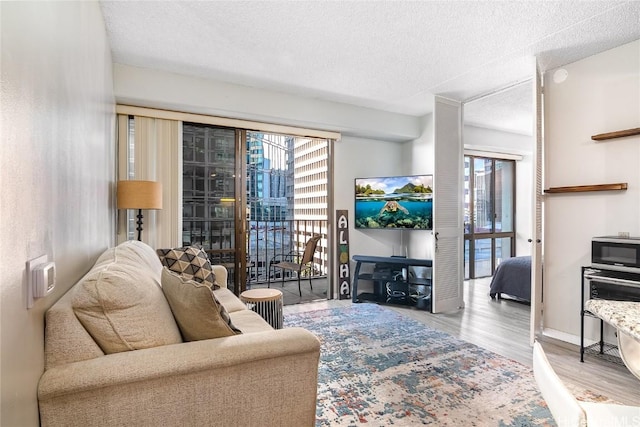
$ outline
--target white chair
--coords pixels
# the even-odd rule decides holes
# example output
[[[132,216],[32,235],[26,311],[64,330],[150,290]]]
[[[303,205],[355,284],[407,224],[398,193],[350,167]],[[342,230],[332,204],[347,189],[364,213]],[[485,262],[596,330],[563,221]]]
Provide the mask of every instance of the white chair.
[[[594,403],[578,401],[564,385],[551,366],[540,343],[535,342],[533,352],[533,367],[534,377],[552,415],[559,427],[582,427],[586,426],[623,427],[640,426],[640,407],[601,403]]]
[[[617,331],[618,346],[621,358],[629,370],[636,378],[640,379],[640,341],[636,340],[634,337],[619,329]]]

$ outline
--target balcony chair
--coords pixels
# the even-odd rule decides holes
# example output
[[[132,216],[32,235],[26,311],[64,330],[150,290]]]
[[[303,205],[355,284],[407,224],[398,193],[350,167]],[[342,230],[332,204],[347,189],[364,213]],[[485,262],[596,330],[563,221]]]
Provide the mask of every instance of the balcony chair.
[[[268,275],[268,288],[270,285],[272,268],[275,275],[276,269],[282,269],[282,285],[284,288],[284,278],[286,270],[296,272],[300,297],[301,295],[302,297],[300,280],[302,271],[308,271],[310,286],[312,290],[311,278],[313,269],[313,261],[318,242],[322,236],[319,235],[315,235],[306,242],[304,252],[293,251],[285,255],[277,255],[270,261]]]
[[[612,426],[632,426],[634,422],[640,419],[640,407],[578,401],[564,385],[551,366],[540,343],[535,341],[533,352],[533,370],[535,379],[543,397],[554,419],[559,427]]]

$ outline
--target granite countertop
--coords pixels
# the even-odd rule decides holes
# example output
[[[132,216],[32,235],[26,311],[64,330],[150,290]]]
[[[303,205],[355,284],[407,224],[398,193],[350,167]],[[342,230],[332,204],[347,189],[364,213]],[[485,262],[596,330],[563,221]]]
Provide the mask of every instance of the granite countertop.
[[[617,301],[601,299],[592,299],[585,302],[585,309],[596,316],[620,330],[630,335],[640,342],[640,302],[624,301]]]

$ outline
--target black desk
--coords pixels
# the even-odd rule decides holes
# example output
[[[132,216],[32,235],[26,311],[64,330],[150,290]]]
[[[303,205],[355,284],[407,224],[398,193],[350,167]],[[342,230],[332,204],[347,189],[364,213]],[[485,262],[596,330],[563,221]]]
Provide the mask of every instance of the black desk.
[[[420,309],[431,311],[431,301],[432,283],[431,279],[413,277],[409,272],[409,267],[432,267],[432,260],[407,258],[403,257],[390,257],[355,255],[351,258],[357,262],[352,287],[352,299],[354,303],[367,301],[392,304],[414,306]],[[371,294],[366,292],[358,294],[358,280],[368,280],[373,282],[374,290]],[[370,273],[360,273],[362,264],[374,264],[374,271]],[[402,275],[403,269],[407,274]]]

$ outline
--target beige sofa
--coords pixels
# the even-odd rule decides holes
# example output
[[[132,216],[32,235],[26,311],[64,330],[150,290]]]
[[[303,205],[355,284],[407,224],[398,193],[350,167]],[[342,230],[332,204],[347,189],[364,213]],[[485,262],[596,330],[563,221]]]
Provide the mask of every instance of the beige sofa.
[[[39,383],[38,392],[41,426],[242,426],[312,426],[315,421],[319,341],[312,333],[300,328],[273,329],[256,313],[247,309],[234,294],[224,287],[213,292],[226,309],[233,323],[243,333],[220,338],[184,342],[160,287],[163,268],[154,250],[143,243],[130,241],[108,250],[100,257],[90,271],[47,311],[45,334],[45,370]],[[104,353],[108,345],[92,336],[84,325],[99,318],[94,307],[81,313],[79,306],[83,301],[116,290],[116,297],[99,300],[99,307],[109,314],[97,322],[100,327],[114,328],[117,339],[123,339],[128,349]],[[227,273],[223,266],[214,266],[217,283],[226,283]],[[122,303],[127,316],[106,309]]]

